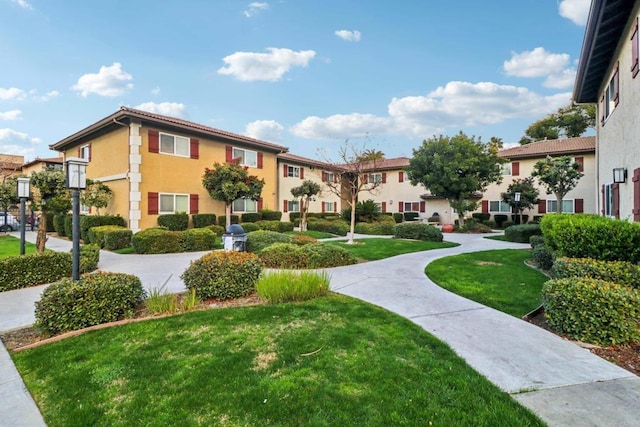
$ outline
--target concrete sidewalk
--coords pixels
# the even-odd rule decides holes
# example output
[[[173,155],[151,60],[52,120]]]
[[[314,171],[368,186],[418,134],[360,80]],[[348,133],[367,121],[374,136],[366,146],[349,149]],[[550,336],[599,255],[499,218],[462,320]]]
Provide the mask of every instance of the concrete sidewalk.
[[[602,359],[573,343],[523,321],[455,295],[437,286],[424,275],[424,267],[433,260],[455,254],[493,249],[524,248],[529,246],[485,239],[479,235],[446,234],[446,240],[462,243],[459,247],[402,255],[374,262],[330,269],[332,290],[385,308],[409,319],[448,344],[475,369],[553,426],[636,426],[640,417],[640,378]],[[185,289],[179,277],[192,259],[199,258],[203,253],[156,255],[120,255],[102,251],[99,267],[104,270],[137,274],[147,289],[162,287],[166,281],[166,290],[179,292]],[[0,344],[0,399],[0,425],[44,425],[42,418],[17,373],[6,350]],[[28,325],[33,322],[33,305],[46,285],[39,287],[0,293],[0,331]],[[46,247],[69,251],[71,242],[50,237]],[[36,238],[28,233],[27,240]]]

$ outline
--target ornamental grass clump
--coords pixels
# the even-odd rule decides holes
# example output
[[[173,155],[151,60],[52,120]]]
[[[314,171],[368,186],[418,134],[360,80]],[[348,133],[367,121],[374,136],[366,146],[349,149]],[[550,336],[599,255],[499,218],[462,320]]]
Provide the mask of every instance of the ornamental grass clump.
[[[255,291],[255,285],[261,273],[262,263],[257,255],[244,252],[211,252],[192,262],[181,276],[188,291],[194,290],[199,300],[216,299],[222,300],[239,298],[250,294]]]
[[[327,273],[323,272],[319,273],[306,271],[299,272],[285,271],[265,274],[261,277],[256,286],[259,297],[264,300],[270,303],[274,303],[297,302],[309,300],[325,295],[329,292],[329,287],[330,279]]]

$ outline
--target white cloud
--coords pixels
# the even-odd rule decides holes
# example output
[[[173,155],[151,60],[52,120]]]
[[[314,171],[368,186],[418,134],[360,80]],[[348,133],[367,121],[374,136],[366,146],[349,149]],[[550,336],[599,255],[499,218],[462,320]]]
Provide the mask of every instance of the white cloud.
[[[114,97],[124,94],[126,90],[132,88],[133,84],[129,82],[133,79],[132,75],[122,70],[121,63],[115,62],[110,66],[102,66],[97,74],[85,74],[79,78],[77,82],[71,89],[80,92],[83,97],[87,97],[89,94],[93,93],[101,96]]]
[[[281,124],[273,120],[258,120],[247,124],[245,131],[246,135],[254,138],[273,142],[277,142],[281,141],[281,134],[284,128]]]
[[[26,95],[25,94],[23,90],[13,87],[6,89],[0,87],[0,100],[20,99],[24,99]]]
[[[32,94],[34,98],[34,99],[45,102],[60,95],[59,91],[55,90],[52,90],[41,96],[37,96],[36,97],[35,92],[34,90]]]
[[[160,92],[160,88],[158,85],[157,87],[151,90],[151,94],[156,95],[158,95]]]
[[[175,117],[182,117],[185,111],[186,107],[183,103],[162,102],[162,103],[147,102],[136,106],[134,108],[154,113]]]
[[[22,8],[24,9],[31,10],[33,9],[33,6],[25,0],[10,0],[15,4],[16,4]]]
[[[217,71],[219,74],[234,76],[237,80],[244,81],[267,81],[274,82],[280,80],[285,73],[289,71],[291,67],[296,66],[307,67],[309,61],[315,57],[316,52],[312,50],[300,51],[295,51],[285,48],[267,48],[268,53],[238,52],[232,54],[222,59],[226,65]]]
[[[42,142],[41,138],[31,137],[25,133],[16,131],[12,129],[8,128],[0,128],[0,142],[4,142],[6,141],[11,143],[15,143],[17,141],[21,141],[33,144],[38,144]]]
[[[571,57],[567,54],[556,54],[548,52],[542,47],[537,47],[531,51],[524,51],[520,53],[512,53],[511,59],[504,62],[503,66],[507,75],[519,77],[540,77],[560,73],[568,64]]]
[[[246,16],[245,17],[249,18],[255,15],[261,11],[264,10],[268,9],[268,3],[266,2],[253,2],[249,4],[249,9],[246,10],[242,13]]]
[[[289,129],[291,133],[297,136],[309,139],[334,139],[341,140],[351,138],[363,137],[369,134],[387,133],[391,124],[391,119],[368,114],[352,113],[347,115],[339,114],[325,118],[321,118],[316,116],[311,116],[296,124]]]
[[[347,30],[338,30],[334,32],[335,35],[340,38],[347,41],[353,41],[357,42],[361,40],[361,35],[360,31],[354,30],[353,31]]]
[[[0,112],[0,120],[17,120],[21,114],[21,110],[9,110],[11,111],[4,112]]]
[[[578,25],[585,25],[587,21],[590,8],[591,0],[562,0],[559,4],[558,9],[561,16],[570,20]]]
[[[572,87],[575,81],[576,72],[576,68],[569,68],[562,70],[562,72],[548,76],[546,80],[543,82],[543,86],[556,89],[563,89]]]

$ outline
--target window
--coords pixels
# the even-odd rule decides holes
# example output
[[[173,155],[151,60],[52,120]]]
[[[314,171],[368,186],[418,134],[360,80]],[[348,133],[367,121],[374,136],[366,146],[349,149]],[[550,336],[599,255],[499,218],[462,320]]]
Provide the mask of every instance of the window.
[[[296,177],[296,178],[300,177],[300,167],[292,166],[288,166],[287,169],[287,176],[290,177]]]
[[[603,124],[606,119],[610,116],[617,105],[619,100],[619,90],[618,79],[619,75],[618,71],[618,65],[616,68],[610,81],[606,88],[602,101],[603,114],[602,116]]]
[[[248,213],[257,212],[257,202],[253,200],[249,199],[236,199],[233,203],[233,212]]]
[[[420,202],[404,202],[403,205],[403,212],[420,212]]]
[[[511,163],[505,163],[501,165],[502,169],[502,175],[506,176],[510,176],[512,174],[511,167]]]
[[[574,200],[562,200],[562,205],[563,213],[574,213]],[[558,211],[557,200],[547,200],[547,213],[557,212]]]
[[[84,204],[80,204],[80,213],[83,214],[89,214],[91,211],[89,206]]]
[[[323,182],[336,182],[336,177],[334,173],[332,172],[323,172]]]
[[[159,196],[159,214],[171,214],[175,213],[184,212],[189,213],[189,194],[174,194],[161,193]]]
[[[287,210],[290,212],[299,212],[300,210],[300,205],[299,201],[295,200],[291,201],[288,201],[287,204]]]
[[[489,210],[490,212],[509,213],[511,212],[511,206],[507,203],[503,201],[490,201],[489,204]]]
[[[335,212],[334,208],[335,206],[334,202],[323,202],[323,212]]]
[[[90,161],[90,146],[88,145],[84,145],[80,147],[78,153],[79,153],[79,157],[87,161]]]
[[[636,23],[632,35],[631,40],[632,58],[631,65],[631,69],[632,77],[635,78],[638,73],[640,69],[639,64],[639,51],[638,28],[638,18],[636,18]]]
[[[371,184],[383,183],[382,173],[373,173],[368,175],[368,183]]]
[[[190,155],[190,141],[188,138],[162,133],[160,133],[160,145],[159,150],[161,153],[174,155],[178,156],[189,157]]]
[[[615,217],[614,198],[614,191],[613,184],[603,185],[603,192],[604,190],[603,199],[603,207],[604,215],[608,217]]]
[[[239,164],[243,166],[254,167],[258,167],[257,152],[255,151],[248,150],[236,148],[233,148],[233,159],[239,159]]]

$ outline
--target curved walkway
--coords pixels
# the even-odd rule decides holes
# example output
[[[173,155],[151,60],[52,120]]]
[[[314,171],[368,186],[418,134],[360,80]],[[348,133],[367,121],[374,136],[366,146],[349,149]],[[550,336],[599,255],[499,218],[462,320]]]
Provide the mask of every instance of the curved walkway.
[[[521,320],[458,296],[435,285],[424,273],[425,265],[436,259],[457,254],[492,249],[525,248],[529,246],[490,240],[478,235],[447,234],[445,239],[461,243],[458,247],[402,255],[373,262],[329,269],[332,290],[378,305],[409,319],[448,344],[475,369],[537,414],[551,426],[635,426],[640,417],[640,378],[596,356],[575,344]],[[185,288],[179,277],[192,259],[200,257],[202,253],[160,255],[119,255],[102,251],[100,269],[137,274],[147,289],[160,287],[165,283],[168,290],[178,292]],[[0,344],[0,415],[0,425],[43,425],[42,420],[4,348]],[[0,331],[33,323],[33,305],[45,286],[0,293]],[[69,250],[71,242],[50,238],[47,247],[59,250]],[[20,414],[33,417],[21,419]]]

